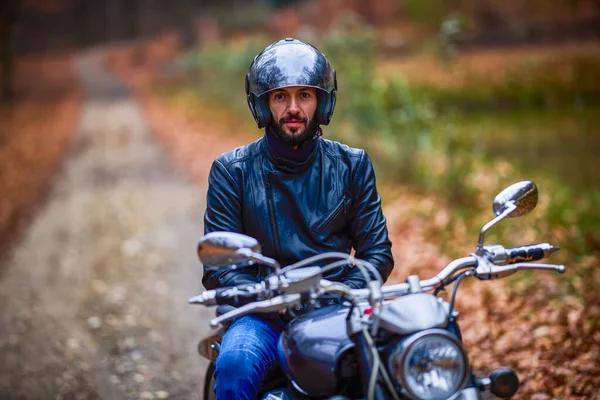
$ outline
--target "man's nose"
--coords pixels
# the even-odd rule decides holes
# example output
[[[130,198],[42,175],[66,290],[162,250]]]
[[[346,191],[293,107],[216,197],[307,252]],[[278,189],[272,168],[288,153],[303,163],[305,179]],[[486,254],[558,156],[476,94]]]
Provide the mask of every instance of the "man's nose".
[[[300,110],[296,99],[292,97],[290,100],[290,102],[288,108],[288,112],[291,114],[298,114]]]

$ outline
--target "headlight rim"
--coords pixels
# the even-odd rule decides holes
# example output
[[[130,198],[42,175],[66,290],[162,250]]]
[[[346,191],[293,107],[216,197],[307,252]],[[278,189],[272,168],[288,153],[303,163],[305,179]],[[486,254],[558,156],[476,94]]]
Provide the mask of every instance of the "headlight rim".
[[[405,374],[400,374],[401,378],[399,380],[393,373],[394,354],[399,354],[399,363],[403,364],[411,348],[422,338],[430,336],[441,336],[453,342],[459,350],[464,360],[464,375],[460,381],[456,392],[451,395],[453,398],[467,383],[469,378],[470,370],[469,360],[465,349],[462,343],[457,336],[447,330],[436,328],[429,329],[415,333],[394,345],[388,356],[387,364],[388,370],[396,382],[402,387],[404,394],[412,400],[423,400],[410,390],[410,386],[406,383]]]

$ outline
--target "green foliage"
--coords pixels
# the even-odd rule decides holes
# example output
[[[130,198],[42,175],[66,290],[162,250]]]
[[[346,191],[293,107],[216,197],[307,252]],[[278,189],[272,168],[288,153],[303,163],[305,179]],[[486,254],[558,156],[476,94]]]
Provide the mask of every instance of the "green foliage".
[[[400,76],[382,79],[375,75],[377,58],[375,38],[368,29],[354,29],[342,24],[323,43],[321,47],[338,71],[344,71],[338,78],[339,85],[335,119],[327,133],[339,140],[368,150],[374,157],[384,179],[391,182],[418,183],[427,188],[449,193],[452,201],[466,205],[473,193],[464,180],[465,175],[470,173],[472,166],[471,159],[468,153],[469,139],[461,136],[453,127],[444,125],[445,118],[436,112],[431,101],[418,93]],[[446,126],[447,133],[434,136],[435,127]],[[345,121],[341,125],[334,121]],[[445,168],[438,168],[441,163]],[[432,166],[431,159],[435,158]]]
[[[221,4],[215,7],[213,12],[215,16],[219,21],[220,27],[224,32],[245,32],[253,30],[260,30],[267,26],[272,18],[272,8],[264,2],[246,2],[246,5],[242,0],[241,4],[235,4],[231,5]]]
[[[382,81],[375,76],[376,49],[374,36],[369,29],[363,29],[353,32],[353,27],[357,22],[348,16],[320,46],[338,71],[344,71],[338,77],[338,91],[335,120],[331,127],[333,136],[347,142],[349,136],[354,145],[365,147],[376,146],[380,138],[384,143],[381,147],[386,152],[388,157],[405,164],[409,163],[406,158],[411,155],[410,150],[401,155],[397,151],[414,147],[414,140],[408,140],[408,146],[403,146],[398,143],[407,137],[406,133],[410,125],[414,124],[419,117],[405,85],[398,81]],[[343,121],[347,123],[341,126],[334,122]],[[394,135],[398,131],[402,132],[398,135]],[[354,135],[348,131],[353,131]]]
[[[586,56],[568,60],[555,60],[544,62],[532,60],[517,65],[498,81],[474,73],[466,82],[457,87],[447,87],[436,85],[416,85],[412,88],[425,96],[440,110],[456,110],[464,112],[530,109],[559,108],[567,107],[569,108],[595,105],[600,102],[600,56]]]
[[[244,91],[244,79],[252,60],[264,47],[264,41],[259,38],[253,38],[230,46],[219,43],[208,46],[187,55],[184,62],[187,69],[193,71],[194,78],[190,83],[197,92],[199,96],[214,103],[226,106],[238,112],[248,113]]]
[[[349,118],[358,130],[371,129],[378,123],[379,119],[375,112],[372,104],[375,75],[375,67],[376,55],[375,38],[371,29],[366,26],[360,30],[362,24],[356,15],[350,14],[343,17],[339,24],[323,42],[319,44],[320,49],[324,52],[337,71],[344,71],[338,75],[338,100],[335,113],[341,115],[341,119]]]
[[[443,0],[404,0],[403,5],[410,19],[425,26],[433,27],[437,27],[446,13],[446,8]]]
[[[445,16],[441,22],[439,29],[434,41],[435,43],[435,49],[438,56],[443,62],[448,62],[459,54],[458,43],[465,30],[467,29],[469,22],[466,17],[458,13],[452,13]]]

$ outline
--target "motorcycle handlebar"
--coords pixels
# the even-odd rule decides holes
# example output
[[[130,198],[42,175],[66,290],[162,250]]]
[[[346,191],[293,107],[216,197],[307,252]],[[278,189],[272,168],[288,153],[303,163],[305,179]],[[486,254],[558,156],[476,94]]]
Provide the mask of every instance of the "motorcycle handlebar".
[[[506,258],[504,262],[512,265],[498,266],[491,263],[486,271],[486,278],[488,279],[505,277],[519,270],[531,269],[544,270],[552,270],[561,273],[565,273],[565,267],[562,265],[523,263],[519,262],[526,260],[536,261],[546,257],[560,248],[546,243],[538,244],[505,249]],[[479,257],[474,255],[461,258],[452,261],[441,271],[432,278],[419,281],[419,291],[425,291],[433,290],[448,283],[456,274],[464,270],[477,268],[480,263]],[[405,282],[382,287],[382,293],[384,298],[390,298],[405,295],[412,292],[410,284]],[[358,298],[365,299],[369,297],[369,289],[357,289],[352,291]]]
[[[484,258],[488,261],[482,263],[482,256],[474,255],[457,259],[451,262],[441,271],[432,278],[420,281],[417,290],[422,291],[433,290],[448,283],[457,273],[469,269],[476,269],[476,276],[482,279],[489,279],[500,278],[511,274],[519,270],[528,269],[551,269],[561,273],[565,270],[564,266],[556,266],[544,264],[527,264],[520,261],[536,261],[546,257],[559,249],[547,243],[545,243],[503,249],[500,245],[492,250],[496,253]],[[208,306],[224,304],[238,306],[269,298],[269,292],[266,288],[265,283],[258,283],[249,285],[220,288],[209,290],[189,300],[189,303],[200,304]],[[384,299],[401,296],[416,291],[407,282],[383,286],[380,291]],[[359,299],[368,299],[371,293],[370,289],[353,289],[352,293]],[[323,282],[320,287],[327,288],[327,283]],[[498,263],[505,265],[503,266],[493,265]]]
[[[425,291],[434,289],[444,284],[454,276],[457,272],[477,266],[477,258],[474,256],[469,256],[467,257],[460,258],[451,262],[441,271],[432,278],[420,281],[420,290]],[[409,283],[401,283],[384,286],[382,288],[382,293],[384,298],[396,297],[410,293],[411,288]],[[369,294],[369,289],[358,289],[352,291],[360,298],[367,298]]]

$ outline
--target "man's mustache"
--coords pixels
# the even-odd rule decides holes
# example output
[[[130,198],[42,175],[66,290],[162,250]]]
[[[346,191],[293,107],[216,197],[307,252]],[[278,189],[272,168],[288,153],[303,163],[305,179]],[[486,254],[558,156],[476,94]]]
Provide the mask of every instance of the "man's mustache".
[[[287,122],[292,120],[297,121],[301,121],[306,124],[308,120],[306,118],[299,116],[291,116],[289,115],[281,118],[280,117],[279,124],[283,124]]]

